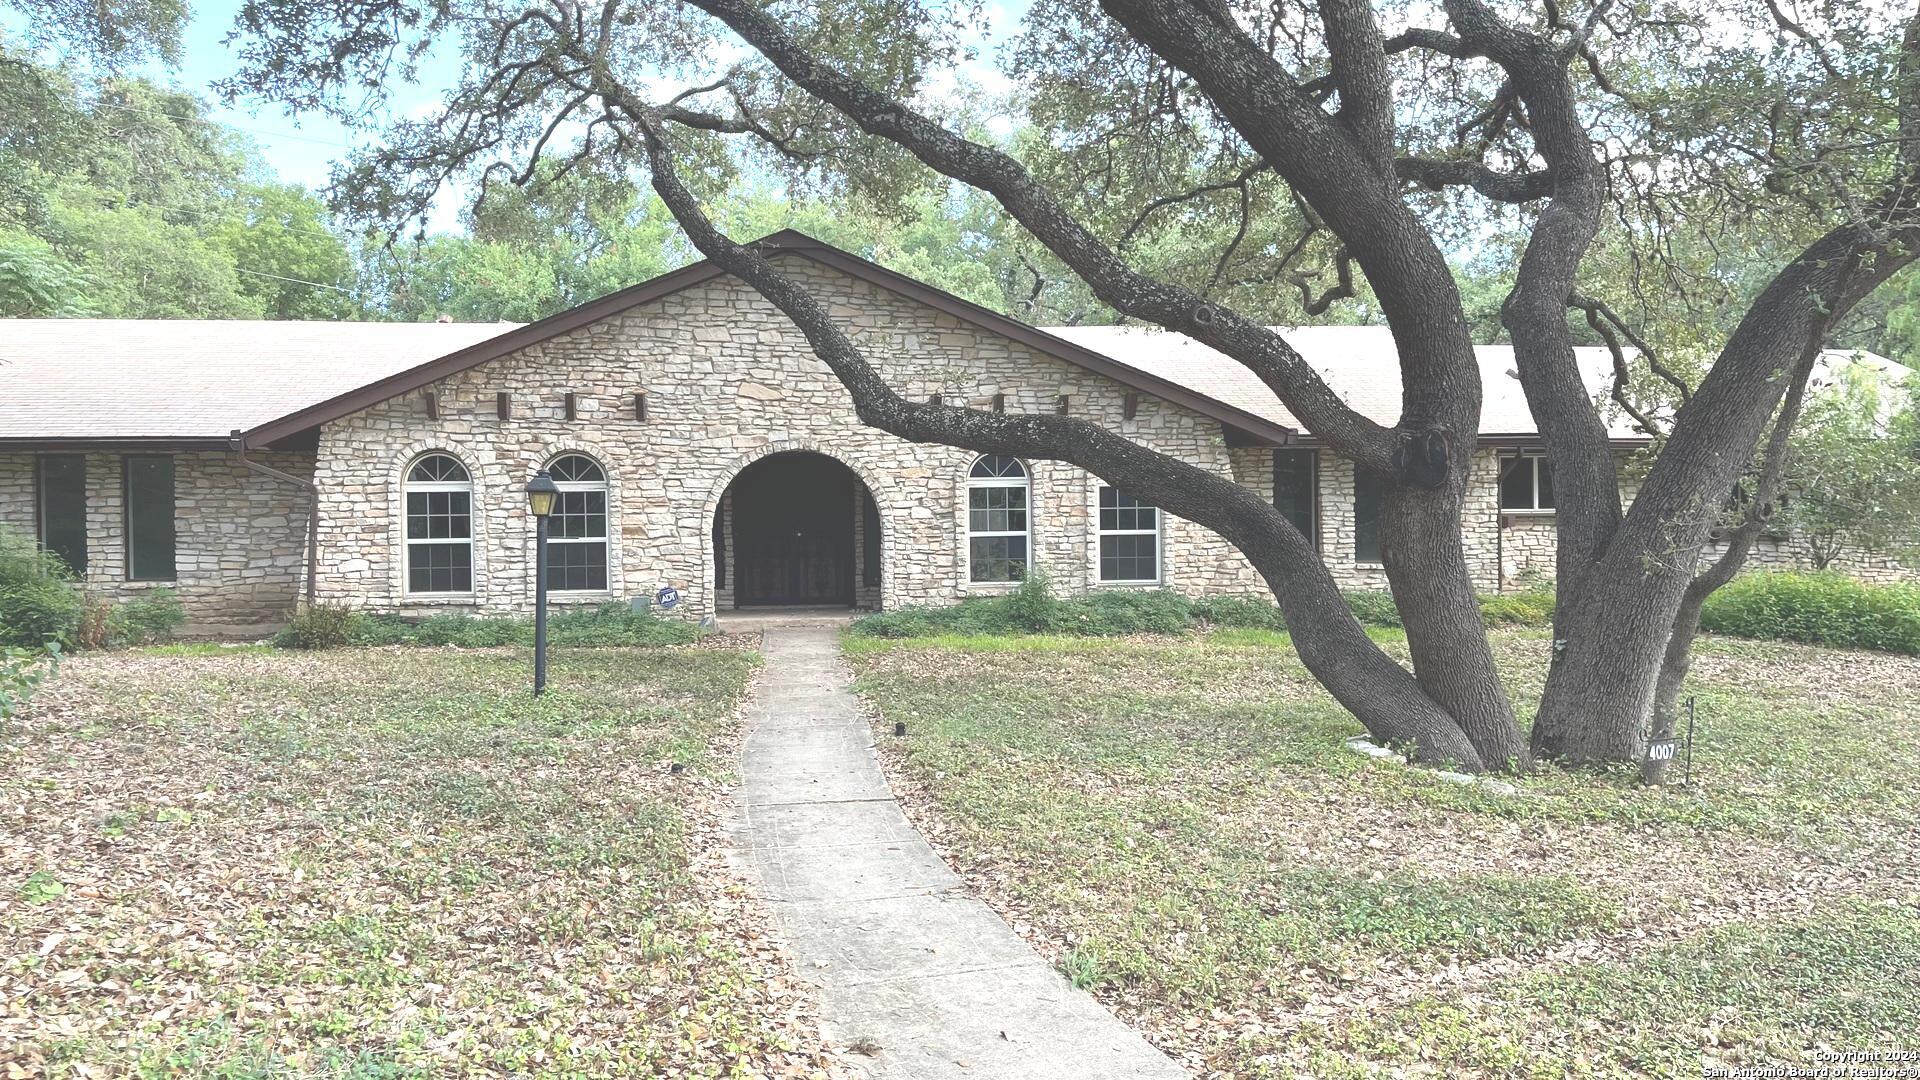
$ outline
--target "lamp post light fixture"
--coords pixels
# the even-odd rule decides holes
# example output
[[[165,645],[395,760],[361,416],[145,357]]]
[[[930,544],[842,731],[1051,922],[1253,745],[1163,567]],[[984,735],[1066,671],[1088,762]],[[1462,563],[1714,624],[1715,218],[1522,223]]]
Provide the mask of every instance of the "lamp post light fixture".
[[[530,509],[536,520],[536,578],[534,664],[534,696],[544,694],[546,673],[548,567],[548,521],[557,501],[559,490],[546,469],[538,470],[525,488]]]

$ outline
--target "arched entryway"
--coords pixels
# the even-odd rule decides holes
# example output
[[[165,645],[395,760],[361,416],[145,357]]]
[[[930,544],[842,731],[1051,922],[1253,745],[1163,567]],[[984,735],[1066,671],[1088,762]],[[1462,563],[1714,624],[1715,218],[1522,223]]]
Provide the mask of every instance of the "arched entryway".
[[[878,511],[870,491],[853,470],[830,455],[809,451],[788,451],[768,455],[742,469],[724,491],[712,524],[716,592],[722,608],[783,607],[878,607],[881,580],[882,538]]]

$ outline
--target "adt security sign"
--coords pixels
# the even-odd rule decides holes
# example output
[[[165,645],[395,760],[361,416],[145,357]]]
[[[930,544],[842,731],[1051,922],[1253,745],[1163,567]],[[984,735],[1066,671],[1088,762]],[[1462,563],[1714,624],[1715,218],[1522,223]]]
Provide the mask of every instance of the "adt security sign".
[[[670,609],[676,606],[681,598],[677,589],[671,586],[666,586],[659,589],[656,595],[656,604],[663,609]]]

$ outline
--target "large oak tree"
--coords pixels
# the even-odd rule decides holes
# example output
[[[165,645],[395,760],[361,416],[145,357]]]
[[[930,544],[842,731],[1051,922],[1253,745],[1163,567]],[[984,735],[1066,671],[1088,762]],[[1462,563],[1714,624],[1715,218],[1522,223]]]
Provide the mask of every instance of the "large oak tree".
[[[1008,141],[987,137],[959,95],[931,91],[964,69],[976,9],[887,0],[764,3],[760,0],[249,0],[238,27],[248,70],[230,89],[353,117],[432,46],[461,48],[465,74],[434,117],[400,123],[339,178],[347,208],[389,222],[417,214],[453,180],[527,183],[543,162],[641,171],[697,248],[785,311],[844,385],[862,421],[907,439],[1071,462],[1217,532],[1240,548],[1274,590],[1305,664],[1377,737],[1474,770],[1523,767],[1535,756],[1636,762],[1679,684],[1703,596],[1737,569],[1766,515],[1809,368],[1834,323],[1914,257],[1920,23],[1882,8],[1837,3],[1562,3],[1166,0],[1038,0],[1007,57],[1031,130]],[[1323,444],[1384,481],[1382,556],[1413,656],[1409,672],[1365,637],[1309,543],[1261,495],[1076,417],[995,414],[901,397],[815,297],[760,252],[717,229],[702,206],[744,167],[882,200],[925,169],[990,195],[1052,259],[1123,317],[1185,334],[1245,364]],[[1518,240],[1500,316],[1556,478],[1559,600],[1550,673],[1529,740],[1519,729],[1480,621],[1460,530],[1483,393],[1468,316],[1450,259],[1497,230]],[[1582,274],[1604,224],[1640,262],[1656,263],[1728,218],[1807,242],[1782,264],[1693,379],[1681,376]],[[1298,292],[1309,313],[1364,287],[1397,342],[1403,388],[1399,421],[1385,426],[1350,408],[1285,340],[1233,302],[1263,289]],[[1619,403],[1659,436],[1659,450],[1628,507],[1602,415],[1574,360],[1575,318],[1618,348]],[[1204,215],[1236,222],[1214,258],[1177,277],[1144,272],[1129,251]],[[1724,557],[1701,564],[1731,493],[1753,487]],[[1673,389],[1666,411],[1631,399],[1645,364]]]

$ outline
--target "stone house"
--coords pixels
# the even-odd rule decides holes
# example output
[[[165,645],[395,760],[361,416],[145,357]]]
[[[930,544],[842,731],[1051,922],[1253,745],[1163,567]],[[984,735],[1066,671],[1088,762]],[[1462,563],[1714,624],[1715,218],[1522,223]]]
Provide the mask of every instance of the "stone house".
[[[744,284],[702,261],[533,324],[364,324],[49,320],[0,322],[0,526],[30,532],[84,573],[91,589],[120,598],[163,584],[177,590],[195,629],[214,633],[283,622],[304,598],[408,615],[526,611],[534,597],[532,529],[522,489],[535,470],[548,467],[561,486],[548,584],[556,604],[593,604],[674,594],[678,613],[698,618],[766,604],[879,608],[948,602],[1007,589],[1030,566],[1062,588],[1168,588],[1191,594],[1260,592],[1262,585],[1243,558],[1210,531],[1142,504],[1075,467],[910,443],[860,425],[841,387],[785,318]],[[1377,488],[1314,440],[1246,369],[1177,334],[1116,327],[1032,328],[791,231],[762,241],[785,269],[815,289],[902,394],[1013,412],[1068,411],[1235,479],[1271,498],[1314,539],[1341,582],[1380,588]],[[1552,573],[1552,484],[1505,347],[1481,350],[1487,393],[1465,538],[1479,587],[1494,591]],[[1391,423],[1400,395],[1392,341],[1383,328],[1321,327],[1286,334],[1356,408]],[[1772,539],[1759,561],[1790,566],[1802,557],[1791,538]],[[1630,456],[1645,441],[1615,421],[1616,452]],[[1597,389],[1609,375],[1604,353],[1582,354]],[[1853,567],[1874,577],[1908,573],[1885,559]]]

